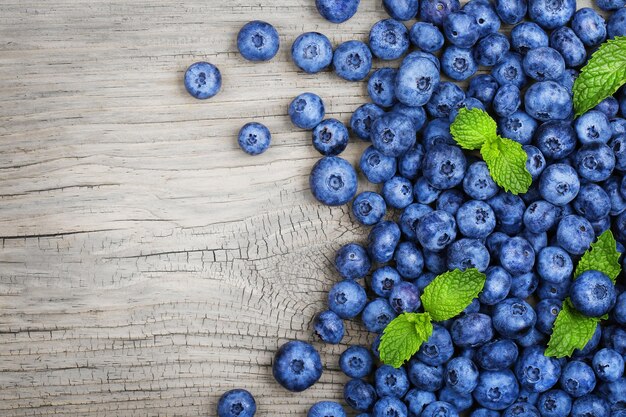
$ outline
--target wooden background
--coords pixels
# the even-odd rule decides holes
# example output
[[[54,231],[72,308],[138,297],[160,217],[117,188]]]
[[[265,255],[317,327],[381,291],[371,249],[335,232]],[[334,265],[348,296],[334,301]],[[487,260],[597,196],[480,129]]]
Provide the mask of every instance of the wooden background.
[[[367,231],[354,223],[348,207],[328,208],[313,201],[308,185],[308,172],[319,156],[310,144],[310,134],[292,127],[286,114],[289,101],[300,92],[313,91],[325,100],[328,115],[348,123],[352,110],[367,101],[365,83],[346,83],[329,72],[312,76],[298,71],[290,59],[290,44],[303,31],[321,31],[336,45],[350,39],[366,40],[371,24],[386,17],[379,0],[362,0],[357,16],[340,26],[325,21],[316,13],[313,0],[264,1],[232,0],[165,1],[161,0],[95,1],[88,0],[0,1],[0,416],[214,416],[217,398],[223,391],[236,387],[248,388],[257,398],[259,416],[303,415],[315,400],[340,399],[345,378],[338,370],[338,357],[345,347],[314,343],[322,352],[325,371],[320,383],[302,394],[291,394],[276,384],[271,375],[271,359],[278,346],[290,339],[312,340],[311,317],[325,306],[326,291],[340,278],[331,266],[335,250],[343,243],[364,238]],[[246,22],[255,18],[273,23],[281,35],[281,50],[269,63],[249,63],[236,52],[236,32]],[[188,65],[202,59],[216,64],[223,73],[223,91],[211,100],[198,102],[185,92],[181,78]],[[261,156],[250,157],[238,149],[235,138],[239,128],[252,119],[266,124],[274,135],[271,149]],[[344,344],[369,343],[371,339],[358,323],[349,323]],[[355,163],[366,144],[354,139],[343,156]]]

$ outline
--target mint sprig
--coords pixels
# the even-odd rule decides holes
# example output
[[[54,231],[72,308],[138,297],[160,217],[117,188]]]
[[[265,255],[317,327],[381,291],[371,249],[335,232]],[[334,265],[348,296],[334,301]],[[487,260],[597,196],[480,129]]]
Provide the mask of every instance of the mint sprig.
[[[595,52],[581,71],[573,86],[573,101],[576,115],[580,115],[594,107],[607,97],[615,93],[620,87],[626,83],[626,37],[617,37],[602,44],[599,49]]]
[[[480,292],[484,286],[486,276],[477,270],[473,268],[464,271],[456,270],[447,272],[436,277],[425,289],[421,298],[425,313],[403,313],[390,322],[384,330],[380,342],[379,349],[381,361],[394,367],[398,368],[415,354],[423,343],[428,340],[433,330],[431,318],[437,321],[446,320],[455,316],[462,312]]]
[[[575,349],[583,349],[593,336],[598,323],[607,317],[588,317],[575,310],[569,298],[564,301],[563,306],[554,323],[552,334],[545,352],[546,356],[560,357],[571,356]],[[607,230],[598,237],[597,241],[591,244],[591,248],[587,250],[580,260],[576,268],[575,277],[589,270],[596,270],[603,273],[613,280],[613,284],[621,269],[618,261],[620,254],[617,250],[616,242],[611,231]]]
[[[379,348],[381,361],[396,368],[400,367],[403,363],[412,357],[419,348],[430,336],[433,330],[431,319],[428,313],[403,313],[390,322],[383,331]]]
[[[505,190],[513,194],[526,193],[532,182],[532,177],[526,167],[527,155],[520,143],[498,136],[496,123],[484,110],[462,108],[449,128],[454,139],[462,148],[472,150],[479,149],[495,183]]]

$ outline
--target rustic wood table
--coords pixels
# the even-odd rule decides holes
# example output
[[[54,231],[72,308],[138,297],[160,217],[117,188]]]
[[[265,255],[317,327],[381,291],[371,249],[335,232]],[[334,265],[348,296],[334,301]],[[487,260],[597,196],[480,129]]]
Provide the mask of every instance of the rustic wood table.
[[[0,0],[0,416],[214,416],[217,399],[223,391],[237,387],[249,389],[257,398],[259,416],[304,415],[310,405],[321,399],[340,399],[346,377],[338,370],[338,357],[347,344],[370,344],[371,338],[358,323],[348,323],[342,346],[319,344],[312,335],[311,318],[325,306],[326,292],[339,278],[332,265],[335,250],[344,243],[365,238],[367,231],[353,221],[348,207],[327,208],[315,202],[309,191],[308,172],[320,155],[311,147],[310,133],[293,128],[287,116],[287,106],[295,95],[310,90],[325,99],[327,115],[348,122],[352,111],[367,100],[365,83],[347,83],[329,72],[311,76],[297,70],[290,58],[290,45],[301,32],[321,31],[335,44],[352,39],[366,40],[371,24],[386,17],[379,0],[362,0],[356,17],[338,26],[321,19],[312,0],[267,1],[61,0],[52,1]],[[290,339],[311,340],[322,353],[325,371],[319,384],[301,394],[288,393],[272,380],[271,363],[275,349]],[[247,21],[256,19],[272,22],[280,33],[281,50],[270,63],[249,63],[236,50],[236,32]],[[223,73],[221,94],[205,102],[188,96],[181,81],[187,65],[200,60],[212,61]],[[252,120],[267,124],[273,135],[273,145],[263,156],[249,157],[235,143],[239,127]],[[355,164],[366,144],[354,139],[343,156]]]

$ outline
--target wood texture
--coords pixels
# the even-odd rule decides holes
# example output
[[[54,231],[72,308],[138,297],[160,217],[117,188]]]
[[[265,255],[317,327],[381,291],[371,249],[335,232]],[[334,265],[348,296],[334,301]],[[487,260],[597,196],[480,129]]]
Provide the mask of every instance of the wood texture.
[[[317,204],[310,195],[307,173],[319,156],[311,147],[309,134],[292,127],[285,113],[291,98],[303,91],[315,91],[326,101],[327,115],[348,122],[351,112],[366,100],[365,83],[346,83],[329,72],[313,76],[298,72],[288,56],[294,38],[304,31],[321,31],[336,44],[351,39],[366,40],[370,25],[386,16],[379,1],[363,0],[357,15],[345,25],[331,25],[316,13],[313,0],[263,1],[180,1],[0,0],[0,416],[214,416],[217,398],[225,389],[244,387],[256,394],[260,416],[302,415],[315,400],[340,398],[344,377],[338,370],[338,355],[346,347],[315,344],[323,354],[325,372],[320,383],[302,394],[291,394],[279,387],[271,377],[271,360],[276,347],[290,339],[314,340],[309,324],[313,314],[325,307],[326,292],[338,278],[331,265],[335,250],[345,242],[364,239],[366,232],[350,218],[348,207],[328,208]],[[244,61],[235,49],[237,29],[252,18],[272,22],[281,33],[281,50],[272,62],[254,64]],[[185,92],[181,78],[188,64],[205,59],[219,66],[223,75],[223,91],[211,101],[196,101]],[[240,125],[253,120],[264,122],[273,133],[273,145],[266,154],[250,158],[237,148],[235,137]],[[372,340],[357,323],[349,323],[345,344],[368,343]],[[354,164],[366,144],[354,139],[345,154]]]

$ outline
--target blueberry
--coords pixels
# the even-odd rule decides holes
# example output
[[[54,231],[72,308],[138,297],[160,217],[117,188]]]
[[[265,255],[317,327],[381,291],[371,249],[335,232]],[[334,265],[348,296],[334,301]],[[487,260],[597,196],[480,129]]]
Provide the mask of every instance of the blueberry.
[[[457,212],[460,207],[465,201],[465,197],[463,193],[459,190],[453,189],[442,192],[436,202],[436,209],[445,211],[454,216]]]
[[[371,136],[371,126],[376,119],[384,114],[386,112],[376,105],[371,103],[367,103],[357,108],[351,117],[350,126],[353,132],[362,140],[369,141]]]
[[[550,121],[540,125],[535,134],[535,143],[546,158],[553,159],[560,159],[564,158],[572,153],[576,146],[576,139],[575,132],[570,123],[562,121]]]
[[[509,338],[518,338],[530,330],[536,324],[536,314],[532,307],[524,300],[517,298],[509,298],[494,306],[492,318],[493,320],[493,325],[498,332],[504,337]]]
[[[369,284],[370,289],[378,296],[388,298],[392,290],[395,285],[402,281],[401,277],[395,268],[388,266],[384,266],[375,270],[372,275]]]
[[[321,401],[314,404],[309,410],[306,417],[346,417],[345,411],[339,403],[331,401]]]
[[[506,117],[511,115],[516,112],[521,104],[521,95],[519,88],[512,84],[507,84],[501,87],[500,87],[493,100],[493,109],[496,114],[502,117]]]
[[[396,175],[384,183],[382,193],[385,200],[389,206],[400,209],[404,208],[413,202],[413,196],[412,183],[407,179]]]
[[[371,139],[374,147],[386,156],[397,157],[403,154],[415,144],[416,138],[416,132],[412,121],[405,115],[393,112],[383,115],[374,121],[371,130]]]
[[[612,281],[603,273],[595,270],[592,270],[581,273],[576,279],[572,285],[571,290],[571,298],[572,304],[581,314],[591,317],[598,317],[607,313],[614,305],[616,301],[616,293]]]
[[[354,243],[350,243],[341,247],[337,252],[335,259],[335,266],[337,270],[344,279],[360,279],[366,276],[371,267],[371,262],[366,250],[361,245]]]
[[[502,417],[541,417],[539,411],[533,405],[523,402],[517,402],[509,407],[503,412]]]
[[[443,31],[446,38],[451,44],[461,48],[471,48],[476,43],[480,36],[480,28],[474,16],[463,11],[448,13],[443,22]]]
[[[619,353],[612,349],[604,348],[596,352],[593,358],[592,363],[593,369],[598,379],[604,382],[613,382],[621,378],[624,372],[624,359]]]
[[[603,100],[597,105],[592,109],[602,112],[607,118],[612,119],[616,117],[619,111],[619,102],[614,96],[609,96]]]
[[[274,378],[286,389],[293,392],[301,392],[308,388],[318,381],[322,373],[321,357],[314,347],[307,343],[299,341],[290,341],[283,345],[276,353],[272,367]]]
[[[489,371],[502,371],[512,366],[518,358],[518,347],[513,341],[506,339],[502,339],[486,343],[479,348],[474,357],[477,364],[483,369]]]
[[[581,215],[591,222],[597,221],[608,216],[611,208],[611,203],[608,194],[599,186],[595,184],[586,184],[581,187],[579,194],[573,203],[574,209]]]
[[[532,22],[523,22],[514,27],[511,32],[511,45],[513,50],[522,54],[526,54],[530,51],[538,48],[547,47],[549,44],[549,38],[546,32],[538,25]]]
[[[525,16],[527,11],[527,7],[526,0],[495,0],[495,9],[498,15],[503,22],[507,24],[512,25],[516,24],[523,20]]]
[[[458,412],[462,412],[469,409],[473,405],[473,400],[471,394],[462,394],[458,393],[446,386],[440,390],[439,395],[439,401],[449,403],[452,407],[452,408]]]
[[[470,80],[467,92],[467,96],[476,98],[480,100],[486,108],[490,107],[496,92],[499,87],[498,83],[494,77],[488,74],[478,74]],[[475,57],[477,54],[475,51]]]
[[[533,118],[523,111],[519,110],[509,116],[500,119],[499,124],[499,130],[501,135],[517,142],[523,145],[527,145],[531,143],[532,138],[537,128],[537,123]]]
[[[518,236],[528,241],[536,254],[548,245],[548,237],[546,232],[537,233],[533,233],[528,230],[525,230]]]
[[[422,272],[424,263],[422,253],[413,242],[401,242],[397,248],[394,257],[396,268],[403,278],[410,280],[418,279]],[[419,299],[419,294],[405,286],[401,289],[398,289],[398,293],[392,292],[390,300],[392,307],[397,310],[400,308],[405,311],[414,311],[420,306]],[[393,299],[398,298],[398,296],[400,300],[408,298],[409,304],[401,305],[402,303],[395,305]],[[411,300],[414,296],[417,300]]]
[[[608,144],[613,151],[615,156],[615,168],[621,171],[626,171],[626,134],[619,134],[614,136]]]
[[[407,372],[410,382],[418,389],[436,393],[443,385],[443,374],[444,370],[442,365],[432,366],[426,364],[414,357],[408,362]]]
[[[407,52],[409,45],[409,34],[407,29],[402,22],[392,19],[386,19],[378,22],[373,25],[370,31],[369,38],[369,45],[373,55],[384,60],[394,60],[399,58]]]
[[[416,22],[411,28],[409,33],[410,41],[417,47],[423,51],[432,53],[442,49],[444,42],[444,37],[440,30],[435,25],[425,22]]]
[[[313,147],[324,156],[335,156],[340,154],[347,147],[349,138],[348,130],[343,123],[336,119],[325,119],[313,129],[312,138]]]
[[[373,261],[380,263],[389,262],[392,258],[400,239],[400,230],[397,224],[392,221],[382,221],[373,227],[370,232],[368,238],[368,251]]]
[[[472,395],[480,405],[491,410],[502,410],[514,403],[518,396],[519,392],[519,385],[513,373],[510,370],[506,369],[501,371],[484,371],[480,373],[477,386]]]
[[[485,66],[494,66],[502,59],[505,53],[509,51],[510,45],[508,38],[506,36],[499,33],[491,33],[479,40],[474,50],[474,57],[478,65]]]
[[[537,407],[542,417],[567,417],[571,411],[572,401],[568,394],[561,390],[555,389],[541,394],[538,401]]]
[[[447,15],[460,9],[460,0],[422,0],[420,3],[419,20],[439,26],[443,24],[444,20]]]
[[[586,46],[591,47],[597,46],[606,40],[607,33],[606,22],[596,11],[588,7],[580,9],[575,13],[571,23],[572,28],[576,34]]]
[[[574,215],[568,215],[561,220],[558,226],[556,235],[558,244],[564,249],[570,253],[576,255],[582,255],[589,247],[595,238],[595,234],[592,226],[586,218]]]
[[[500,264],[510,273],[515,276],[530,272],[532,270],[535,263],[535,253],[533,248],[527,240],[521,237],[514,237],[504,242],[500,250]]]
[[[419,6],[419,0],[383,0],[383,6],[385,10],[391,17],[395,19],[404,21],[413,19],[417,14]]]
[[[241,389],[234,389],[226,392],[219,399],[217,407],[217,413],[218,417],[253,417],[256,411],[256,403],[252,395],[247,390]]]
[[[535,295],[541,300],[546,299],[553,299],[564,300],[568,294],[571,286],[571,281],[567,281],[558,283],[555,283],[547,281],[541,281]]]
[[[402,114],[406,116],[413,121],[416,132],[421,130],[427,122],[425,110],[421,107],[412,107],[398,102],[393,106],[392,111]],[[421,149],[423,153],[423,145],[418,143],[411,148],[401,158],[414,151]],[[418,159],[421,165],[421,153],[419,158],[414,154],[409,156],[411,159],[413,166]],[[417,174],[417,169],[415,169],[411,175],[416,176]]]
[[[362,313],[362,320],[365,327],[369,332],[377,333],[381,333],[384,329],[396,316],[396,314],[386,299],[382,298],[377,298],[368,303]]]
[[[431,392],[417,389],[413,388],[405,395],[404,401],[408,408],[408,413],[409,417],[419,417],[422,413],[425,407],[429,404],[437,400],[436,396]]]
[[[479,296],[480,302],[485,305],[494,305],[505,299],[509,293],[512,283],[512,277],[505,269],[499,266],[491,266],[486,271],[486,280],[483,288]]]
[[[577,399],[573,402],[572,409],[570,416],[573,417],[601,417],[610,415],[610,407],[606,400],[594,395],[588,395]]]
[[[607,11],[614,11],[623,8],[626,4],[626,0],[595,0],[595,4],[602,10]]]
[[[487,0],[471,0],[464,5],[462,10],[471,15],[475,18],[478,24],[481,38],[493,33],[497,33],[500,28],[501,22],[499,17],[493,5]]]
[[[616,409],[622,408],[624,403],[623,402],[624,398],[626,398],[626,378],[622,377],[615,381],[607,383],[605,383],[600,386],[599,393]],[[626,331],[622,329],[618,329],[623,336]]]
[[[481,313],[471,313],[455,319],[453,322],[450,333],[454,344],[459,347],[478,347],[490,341],[494,336],[491,316]]]
[[[496,215],[497,230],[509,234],[516,234],[521,231],[523,214],[524,214],[526,208],[523,201],[520,197],[502,191],[489,199],[487,201],[494,211]]]
[[[610,215],[615,216],[620,214],[626,210],[626,200],[623,195],[620,191],[620,184],[618,178],[613,176],[608,179],[603,185],[603,188],[609,197],[611,201],[611,208]]]
[[[415,199],[418,203],[425,204],[430,204],[436,201],[440,194],[441,194],[441,190],[434,188],[424,177],[420,177],[416,182],[413,188],[413,192]]]
[[[352,204],[352,213],[358,222],[364,225],[373,225],[382,220],[386,213],[386,204],[382,196],[374,192],[365,191],[357,195]]]
[[[334,285],[328,293],[328,303],[330,310],[337,314],[340,318],[347,319],[356,317],[363,309],[367,302],[367,296],[365,290],[358,284],[351,280],[345,280]]]
[[[538,278],[536,274],[531,272],[531,273],[524,274],[513,278],[511,286],[510,295],[517,298],[524,299],[530,296],[537,288],[539,283]]]
[[[523,69],[523,63],[521,55],[517,53],[507,52],[502,58],[492,69],[491,74],[501,86],[511,83],[521,89],[526,85],[527,79]]]
[[[616,322],[621,325],[626,325],[626,292],[622,292],[622,293],[618,295],[615,306],[612,312],[612,316],[615,321]]]
[[[372,371],[374,366],[372,354],[370,352],[367,348],[360,346],[350,346],[340,355],[339,364],[341,369],[349,378],[363,378],[369,375]]]
[[[406,312],[415,312],[421,305],[419,289],[413,284],[409,282],[404,281],[396,284],[393,288],[389,297],[390,306],[399,314]]]
[[[481,272],[485,271],[489,265],[490,257],[488,250],[478,239],[472,239],[464,238],[454,242],[448,247],[447,256],[448,257],[447,262],[448,269],[452,270],[456,269],[465,270],[471,268],[475,268]]]
[[[500,417],[500,413],[498,411],[486,409],[487,408],[475,408],[470,415],[470,417]]]
[[[495,229],[496,223],[495,214],[490,206],[484,202],[476,200],[470,200],[462,205],[456,213],[456,219],[459,230],[464,236],[476,239],[485,238]]]
[[[626,8],[621,8],[613,13],[610,17],[607,24],[607,35],[608,39],[612,39],[618,36],[626,36]]]
[[[553,31],[550,36],[550,46],[560,53],[565,63],[569,67],[577,67],[583,64],[587,57],[585,46],[571,28],[564,26]]]
[[[586,145],[594,143],[607,143],[611,137],[611,133],[609,121],[605,114],[596,110],[592,110],[585,113],[575,120],[575,129],[578,139],[582,145]]]
[[[397,161],[395,157],[385,155],[379,151],[373,146],[369,146],[363,153],[360,159],[359,165],[361,170],[369,182],[376,184],[384,182],[392,178],[395,174],[397,170]]]
[[[427,269],[430,273],[440,274],[447,271],[447,256],[445,252],[435,252],[424,249],[424,262]]]
[[[615,166],[615,155],[610,147],[601,143],[593,143],[584,146],[577,151],[575,158],[575,164],[578,174],[585,179],[596,182],[603,181],[609,178]]]
[[[360,379],[352,379],[344,385],[344,398],[347,404],[353,409],[357,411],[366,411],[370,410],[377,399],[376,391],[372,385]]]
[[[459,147],[441,144],[435,146],[426,153],[425,160],[422,168],[424,177],[436,188],[443,190],[452,188],[462,182],[466,169],[466,160],[464,155]]]
[[[317,73],[328,68],[332,62],[333,52],[332,45],[329,39],[323,34],[316,32],[309,32],[299,35],[293,43],[291,49],[292,59],[297,67],[309,74]]]
[[[434,210],[427,205],[415,203],[408,206],[404,209],[400,217],[399,224],[403,235],[411,241],[417,241],[417,229],[422,217]]]
[[[542,197],[547,201],[558,206],[562,206],[570,202],[577,196],[580,189],[580,182],[575,170],[571,166],[563,164],[554,164],[547,167],[541,175],[539,185],[539,190]]]
[[[422,216],[416,229],[415,230],[417,239],[424,248],[433,251],[439,251],[443,249],[455,240],[456,236],[456,223],[454,218],[448,212],[437,210]]]
[[[313,93],[303,93],[293,99],[289,106],[288,113],[293,124],[300,128],[309,130],[315,128],[323,120],[325,113],[324,105],[322,99],[317,95]]]
[[[572,397],[577,398],[586,395],[592,391],[596,384],[595,376],[592,368],[584,362],[578,361],[571,361],[563,368],[560,379],[561,388]]]
[[[405,369],[402,367],[396,369],[388,365],[382,365],[375,371],[375,381],[376,391],[379,397],[384,397],[389,396],[398,398],[402,398],[408,391],[409,387],[409,381]]]
[[[455,106],[465,98],[465,94],[462,89],[455,84],[450,82],[441,82],[433,93],[430,100],[426,105],[426,109],[431,117],[435,118],[448,117]]]
[[[442,416],[447,417],[459,417],[457,410],[453,405],[448,402],[444,401],[436,401],[429,404],[424,410],[421,415],[421,417],[438,417]]]
[[[454,121],[458,115],[460,109],[464,108],[469,110],[472,109],[478,109],[483,111],[487,111],[485,107],[481,101],[475,98],[471,97],[467,97],[456,105],[452,110],[449,117],[450,122]]]
[[[188,67],[184,76],[184,84],[186,89],[190,95],[198,99],[205,99],[213,97],[220,91],[222,81],[221,74],[218,68],[212,64],[205,62],[196,62]]]
[[[320,159],[313,167],[309,179],[310,188],[315,198],[322,203],[330,206],[343,205],[352,199],[356,193],[357,187],[357,177],[354,168],[344,159],[332,156]]]
[[[323,18],[333,23],[342,23],[350,19],[357,11],[360,1],[361,0],[316,0],[315,4],[318,11]]]
[[[573,271],[573,263],[571,258],[565,250],[557,246],[550,246],[541,250],[538,255],[537,262],[537,271],[543,280],[551,283],[560,284],[570,279],[570,277]]]
[[[440,80],[440,71],[435,57],[429,58],[414,52],[405,57],[398,71],[396,78],[395,92],[397,97],[400,102],[408,106],[422,106],[429,101]]]
[[[559,80],[562,76],[565,69],[565,62],[558,50],[545,46],[543,47],[534,48],[528,51],[523,60],[523,67],[526,75],[538,81],[555,80]]]
[[[257,20],[249,22],[242,27],[238,33],[237,42],[238,50],[244,58],[250,61],[267,61],[273,58],[279,50],[280,43],[278,33],[274,27],[269,23]]]
[[[407,417],[408,413],[407,407],[400,399],[393,397],[385,397],[378,400],[375,404],[372,411],[373,417],[383,417],[387,416],[400,417]]]
[[[544,356],[544,347],[540,346],[534,346],[525,349],[515,367],[515,372],[521,387],[529,390],[533,392],[543,392],[553,387],[557,382],[561,373],[561,366],[558,360],[554,358]]]
[[[458,357],[451,360],[447,363],[444,378],[446,387],[459,394],[470,394],[475,388],[478,382],[479,371],[475,364],[469,359],[461,357]]]
[[[579,74],[579,70],[569,68],[565,70],[562,77],[557,81],[573,96],[573,86]],[[569,119],[573,118],[573,115],[570,115]]]
[[[440,325],[434,324],[432,333],[426,342],[422,343],[415,357],[425,364],[427,365],[434,366],[443,365],[451,359],[454,353],[454,348],[450,334],[447,329]]]
[[[556,82],[552,81],[542,81],[532,85],[526,90],[525,97],[525,109],[528,114],[534,118],[542,121],[566,119],[572,112],[573,107],[572,103],[572,99],[568,91]]]
[[[529,232],[538,233],[546,232],[554,227],[557,223],[559,213],[559,209],[552,204],[544,200],[539,200],[530,204],[525,211],[523,219],[524,225]]]
[[[378,105],[384,107],[391,107],[396,101],[394,89],[395,89],[395,81],[397,70],[390,68],[382,68],[375,71],[370,77],[368,83],[368,93],[373,102]]]
[[[437,145],[441,144],[454,145],[456,144],[450,132],[450,122],[449,118],[437,118],[428,122],[423,131],[423,136],[422,141],[427,152]]]
[[[324,342],[332,344],[339,344],[345,333],[343,321],[337,314],[330,310],[326,310],[316,315],[314,319],[314,327],[316,335]]]
[[[338,76],[348,81],[359,81],[366,78],[372,66],[372,54],[368,46],[364,42],[353,40],[340,44],[335,50],[333,58],[333,66],[335,71]]]
[[[572,17],[576,9],[576,0],[528,0],[528,14],[531,20],[538,23],[542,28],[549,30],[565,25]]]
[[[477,70],[477,64],[473,56],[472,49],[464,48],[453,45],[449,45],[444,51],[441,59],[443,72],[448,77],[456,81],[461,81],[466,80],[475,74]]]

